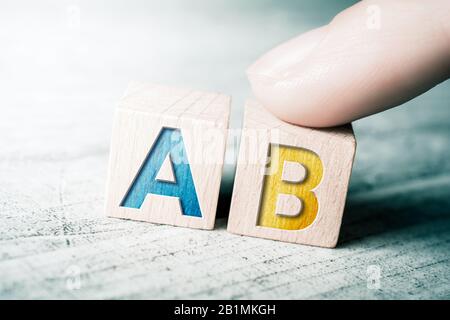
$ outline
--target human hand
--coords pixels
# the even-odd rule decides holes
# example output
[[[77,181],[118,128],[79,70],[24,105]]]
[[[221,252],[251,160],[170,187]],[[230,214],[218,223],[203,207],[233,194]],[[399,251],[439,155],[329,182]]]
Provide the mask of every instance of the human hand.
[[[255,62],[247,71],[250,83],[257,99],[276,116],[285,121],[305,126],[324,127],[339,125],[397,106],[417,96],[450,77],[450,0],[396,0],[377,0],[375,1],[362,1],[338,14],[328,25],[307,32],[271,50]]]

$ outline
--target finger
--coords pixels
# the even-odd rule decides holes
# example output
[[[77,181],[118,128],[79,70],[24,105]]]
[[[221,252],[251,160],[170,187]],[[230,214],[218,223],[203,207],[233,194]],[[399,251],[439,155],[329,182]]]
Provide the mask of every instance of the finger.
[[[450,72],[450,2],[441,0],[427,1],[414,0],[406,1],[378,0],[380,1],[363,1],[342,12],[328,25],[311,31],[280,45],[263,56],[246,71],[254,94],[261,103],[278,117],[286,121],[305,126],[320,127],[339,125],[399,105],[428,90],[437,84],[449,78]]]

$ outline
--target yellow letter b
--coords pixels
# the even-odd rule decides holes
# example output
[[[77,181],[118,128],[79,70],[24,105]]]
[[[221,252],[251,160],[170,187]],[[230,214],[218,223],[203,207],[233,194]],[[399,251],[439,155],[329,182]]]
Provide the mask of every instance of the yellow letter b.
[[[309,150],[301,148],[271,144],[269,154],[272,158],[271,165],[277,167],[271,167],[270,174],[266,175],[264,180],[259,211],[258,226],[289,230],[299,230],[308,227],[315,219],[317,215],[319,206],[317,198],[312,190],[319,185],[323,175],[323,167],[322,162],[317,154]]]

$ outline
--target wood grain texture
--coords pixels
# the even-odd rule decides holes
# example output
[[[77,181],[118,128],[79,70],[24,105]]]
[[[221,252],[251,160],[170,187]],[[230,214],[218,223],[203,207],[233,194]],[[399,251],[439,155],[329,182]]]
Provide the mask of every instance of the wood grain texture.
[[[211,230],[214,226],[225,151],[230,105],[230,98],[222,94],[215,94],[192,90],[175,88],[144,83],[132,83],[120,101],[115,117],[111,142],[110,160],[105,210],[106,216]],[[164,163],[158,164],[158,168],[151,168],[152,164],[146,163],[150,158],[158,156],[163,150],[152,150],[161,146],[160,139],[165,139],[168,143],[175,138],[174,150],[168,151],[175,166],[185,168],[178,178],[189,179],[189,185],[177,180],[176,185],[185,190],[182,198],[179,192],[175,196],[163,191],[158,193],[138,189],[149,185],[145,182],[134,190],[137,179],[154,180],[148,170],[155,170],[155,177]],[[127,206],[128,195],[132,192],[144,192],[137,206]],[[195,201],[194,214],[185,211],[183,201]],[[186,199],[187,195],[194,199]],[[178,155],[178,159],[172,158]],[[178,136],[174,137],[175,132]]]
[[[246,104],[242,137],[228,225],[228,231],[239,234],[297,243],[329,247],[335,247],[338,239],[356,144],[351,126],[320,130],[300,127],[286,123],[276,118],[255,101],[250,100]],[[302,200],[303,210],[298,216],[292,217],[276,215],[277,198],[279,193],[296,195]],[[282,182],[284,160],[300,162],[308,168],[307,180],[299,184]],[[265,171],[267,159],[270,159],[269,172]],[[250,154],[255,155],[256,161],[252,161]],[[249,142],[256,139],[257,144]]]
[[[162,165],[159,170],[157,174],[155,179],[158,180],[174,183],[178,182],[174,174],[174,171],[172,161],[170,158],[169,153],[165,158]]]
[[[285,160],[283,164],[281,180],[287,182],[295,183],[299,183],[305,180],[307,174],[307,170],[304,166],[297,162]]]
[[[275,216],[295,217],[301,214],[304,210],[304,206],[302,200],[296,196],[291,194],[278,193],[275,204]]]

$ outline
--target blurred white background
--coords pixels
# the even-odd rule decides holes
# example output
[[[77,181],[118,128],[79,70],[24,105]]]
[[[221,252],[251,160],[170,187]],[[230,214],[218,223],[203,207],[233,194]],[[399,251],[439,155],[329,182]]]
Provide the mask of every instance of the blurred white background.
[[[31,126],[35,129],[27,144],[52,138],[52,133],[43,125],[65,128],[65,145],[56,147],[52,152],[71,152],[87,142],[95,146],[100,138],[104,147],[108,138],[112,110],[131,79],[223,92],[233,96],[232,127],[240,126],[242,105],[250,93],[245,70],[253,61],[270,48],[302,32],[328,22],[338,11],[350,5],[352,1],[331,2],[327,1],[198,1],[139,1],[3,1],[0,6],[0,85],[3,97],[2,109],[8,108],[8,114],[9,134],[0,138],[8,141],[7,146],[20,154],[25,152],[22,140],[21,147],[10,143],[18,138],[18,124]],[[83,113],[84,117],[72,117],[73,113]],[[80,139],[79,135],[89,135],[91,139]],[[41,120],[45,116],[55,121]],[[22,134],[31,134],[29,129]]]

